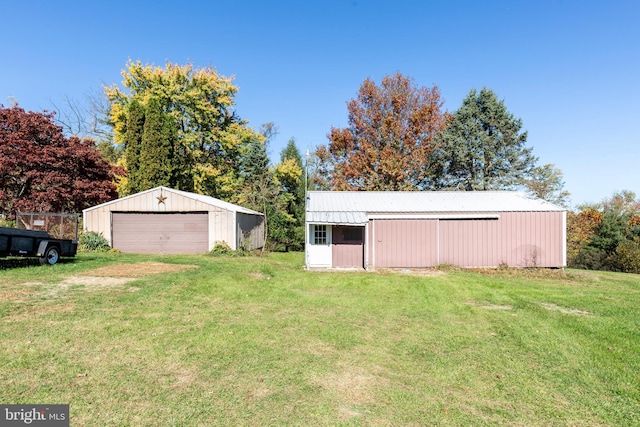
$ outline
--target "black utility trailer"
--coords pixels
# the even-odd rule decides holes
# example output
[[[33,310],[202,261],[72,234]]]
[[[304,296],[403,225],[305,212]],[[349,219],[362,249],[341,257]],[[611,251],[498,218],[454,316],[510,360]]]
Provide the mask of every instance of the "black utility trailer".
[[[5,227],[0,227],[0,257],[15,256],[38,257],[41,264],[55,265],[62,256],[72,257],[76,255],[78,242],[76,240],[52,238],[49,233],[42,231],[21,229]]]

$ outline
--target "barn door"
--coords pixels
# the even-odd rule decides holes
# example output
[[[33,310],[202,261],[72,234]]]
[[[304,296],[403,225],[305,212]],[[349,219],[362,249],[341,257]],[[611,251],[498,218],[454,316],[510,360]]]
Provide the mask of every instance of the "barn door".
[[[372,263],[374,267],[431,267],[437,265],[438,259],[437,220],[417,219],[375,219],[372,225],[372,234],[373,246]]]
[[[360,226],[334,226],[332,240],[332,267],[351,267],[364,268],[364,227]]]

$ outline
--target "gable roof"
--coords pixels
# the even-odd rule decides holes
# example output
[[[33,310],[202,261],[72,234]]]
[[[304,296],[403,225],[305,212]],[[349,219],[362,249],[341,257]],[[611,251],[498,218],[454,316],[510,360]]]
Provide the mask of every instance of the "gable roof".
[[[416,192],[368,191],[309,191],[307,195],[306,222],[345,224],[365,224],[368,220],[368,214],[425,214],[446,212],[451,213],[475,213],[555,211],[560,212],[567,210],[546,201],[518,191],[432,191]]]
[[[138,197],[145,194],[160,190],[166,193],[172,193],[180,196],[199,201],[199,202],[216,207],[230,211],[256,215],[263,215],[262,213],[237,205],[217,199],[213,197],[174,189],[162,186],[160,186],[108,202],[82,210],[84,212],[93,210],[129,199]]]

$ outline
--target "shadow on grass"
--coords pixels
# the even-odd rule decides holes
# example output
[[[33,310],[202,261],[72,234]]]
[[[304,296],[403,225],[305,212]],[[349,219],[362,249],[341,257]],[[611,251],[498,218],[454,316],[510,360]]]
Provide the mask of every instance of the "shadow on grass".
[[[4,270],[21,268],[37,266],[42,266],[43,268],[47,268],[47,265],[41,265],[38,258],[16,257],[8,257],[10,258],[0,259],[0,270]],[[61,258],[56,264],[70,264],[75,262],[75,258]]]

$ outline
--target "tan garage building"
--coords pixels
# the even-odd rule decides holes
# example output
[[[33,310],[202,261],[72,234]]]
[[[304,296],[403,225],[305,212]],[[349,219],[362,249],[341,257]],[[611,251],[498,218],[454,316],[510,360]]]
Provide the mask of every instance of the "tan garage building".
[[[83,210],[84,230],[100,233],[107,239],[112,247],[123,252],[138,253],[204,253],[212,249],[216,242],[226,242],[233,250],[243,247],[250,249],[261,248],[264,243],[264,215],[258,212],[211,197],[177,190],[161,186]]]

